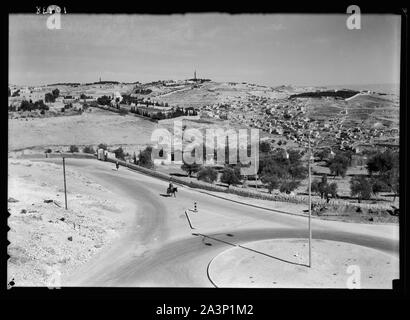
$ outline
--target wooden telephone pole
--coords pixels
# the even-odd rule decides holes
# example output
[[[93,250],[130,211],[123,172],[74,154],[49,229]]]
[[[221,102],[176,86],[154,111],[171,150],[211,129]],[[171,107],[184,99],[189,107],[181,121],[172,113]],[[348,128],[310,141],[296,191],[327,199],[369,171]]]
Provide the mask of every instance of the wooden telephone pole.
[[[67,200],[66,185],[66,181],[65,166],[65,159],[63,156],[63,170],[64,182],[64,186],[65,202],[65,208],[67,211]]]
[[[309,130],[308,143],[308,178],[308,184],[309,202],[309,216],[308,220],[309,238],[309,269],[311,266],[311,242],[312,238],[311,221],[311,173],[311,158],[312,156],[311,151],[310,136],[311,134]]]

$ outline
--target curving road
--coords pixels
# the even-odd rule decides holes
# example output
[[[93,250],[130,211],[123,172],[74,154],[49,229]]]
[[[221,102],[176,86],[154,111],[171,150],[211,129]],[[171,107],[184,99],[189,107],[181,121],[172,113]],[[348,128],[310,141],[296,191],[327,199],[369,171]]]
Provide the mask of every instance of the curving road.
[[[135,203],[136,212],[130,212],[130,222],[123,236],[62,282],[69,286],[110,286],[209,287],[213,286],[207,275],[208,264],[217,254],[233,246],[252,241],[275,238],[306,238],[308,235],[306,218],[256,208],[217,198],[186,187],[178,187],[177,198],[171,198],[164,195],[167,186],[167,182],[152,178],[121,167],[118,172],[113,170],[113,164],[92,160],[68,159],[66,165],[74,167],[97,182],[115,192],[121,197],[129,199]],[[312,219],[313,238],[348,242],[377,249],[393,255],[399,256],[398,226],[390,225],[370,225]],[[184,213],[186,209],[195,230],[191,229]],[[195,200],[198,204],[198,213],[191,212]],[[60,160],[50,159],[50,163]]]

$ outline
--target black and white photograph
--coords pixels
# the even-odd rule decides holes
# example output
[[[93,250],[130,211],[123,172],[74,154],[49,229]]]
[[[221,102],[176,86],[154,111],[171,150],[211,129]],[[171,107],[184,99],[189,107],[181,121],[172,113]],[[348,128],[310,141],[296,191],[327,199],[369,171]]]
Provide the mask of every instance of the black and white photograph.
[[[69,6],[34,6],[31,13],[9,13],[8,18],[8,115],[7,185],[8,233],[7,285],[11,292],[20,288],[177,288],[318,289],[393,289],[394,280],[400,281],[400,199],[405,196],[400,193],[400,107],[402,18],[400,14],[367,13],[355,4],[338,13],[253,13],[195,12],[160,14],[124,13],[72,13]],[[168,313],[165,305],[159,312]]]

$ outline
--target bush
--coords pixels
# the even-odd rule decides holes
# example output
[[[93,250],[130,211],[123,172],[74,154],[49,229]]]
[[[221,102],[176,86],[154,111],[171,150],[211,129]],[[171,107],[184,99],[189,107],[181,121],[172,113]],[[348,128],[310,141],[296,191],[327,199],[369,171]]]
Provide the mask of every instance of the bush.
[[[108,107],[111,103],[111,97],[105,96],[104,94],[104,96],[97,98],[97,103],[101,105],[108,105]]]
[[[345,177],[349,163],[349,161],[350,161],[348,157],[342,154],[337,154],[334,158],[329,160],[328,163],[330,174],[334,176],[338,176]]]
[[[125,109],[120,109],[119,112],[120,115],[127,115],[128,113],[129,112]]]
[[[197,179],[203,181],[210,183],[213,183],[217,178],[217,171],[211,167],[204,167],[198,172]]]
[[[186,172],[187,172],[188,176],[191,177],[192,173],[200,172],[201,166],[202,165],[194,163],[192,164],[188,164],[184,162],[181,166],[181,169]]]
[[[59,97],[59,94],[60,92],[58,88],[57,88],[53,90],[52,89],[52,94],[54,97],[55,98]]]
[[[290,193],[298,187],[300,183],[300,181],[292,180],[286,180],[282,182],[279,189],[280,192],[288,194]]]
[[[334,182],[330,184],[328,189],[330,194],[333,198],[337,198],[337,195],[338,187],[336,183],[337,182]]]
[[[115,151],[114,149],[115,156],[116,158],[121,160],[125,160],[125,154],[122,148],[123,147],[121,147],[117,148]]]
[[[83,153],[94,154],[95,152],[94,148],[91,146],[85,146],[83,149]]]
[[[232,185],[236,185],[240,183],[240,173],[239,168],[224,167],[221,178],[221,182],[228,184],[229,186]]]
[[[266,141],[262,141],[261,143],[260,141],[260,147],[259,145],[260,152],[264,153],[268,153],[271,152],[271,147],[270,143]]]
[[[107,149],[107,144],[101,143],[98,145],[98,149],[108,150]]]
[[[367,161],[367,169],[370,175],[374,173],[383,173],[388,171],[394,168],[399,167],[399,156],[397,152],[393,152],[389,150],[386,151],[382,153],[378,153],[372,157]]]
[[[148,146],[143,151],[139,153],[138,158],[138,165],[142,166],[146,168],[153,168],[154,166],[154,164],[152,160],[152,147]]]
[[[51,103],[55,102],[55,96],[51,93],[46,93],[45,97],[45,101],[46,103],[51,102]]]
[[[359,204],[362,200],[367,200],[371,198],[371,196],[372,192],[373,192],[371,183],[370,183],[369,179],[363,176],[354,176],[350,182],[351,196],[353,197],[357,196]]]
[[[75,152],[79,152],[79,148],[77,146],[73,145],[71,145],[69,149],[69,152],[74,153]]]
[[[269,192],[270,193],[273,191],[271,190],[277,189],[279,186],[279,180],[277,176],[273,175],[269,176],[262,176],[261,181],[266,184]]]

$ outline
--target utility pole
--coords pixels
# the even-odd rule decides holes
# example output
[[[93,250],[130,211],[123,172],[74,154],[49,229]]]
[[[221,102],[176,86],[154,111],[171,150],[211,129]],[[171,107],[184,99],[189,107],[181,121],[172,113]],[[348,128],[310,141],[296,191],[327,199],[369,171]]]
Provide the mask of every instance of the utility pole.
[[[258,183],[257,166],[256,161],[257,161],[256,156],[256,152],[255,154],[255,186],[257,191],[258,187],[257,185]]]
[[[308,158],[309,156],[308,163],[308,181],[309,205],[309,216],[308,220],[309,238],[309,269],[311,266],[311,241],[312,237],[311,224],[311,150],[310,137],[311,133],[309,129],[308,144]]]
[[[64,181],[64,185],[65,201],[65,208],[67,211],[67,200],[66,185],[66,181],[65,166],[65,159],[63,156],[63,171]]]

